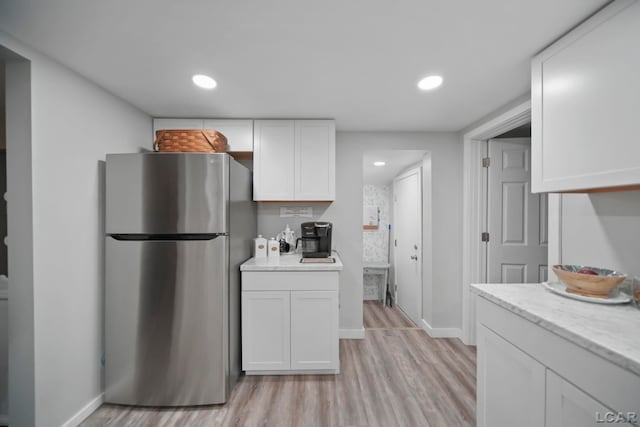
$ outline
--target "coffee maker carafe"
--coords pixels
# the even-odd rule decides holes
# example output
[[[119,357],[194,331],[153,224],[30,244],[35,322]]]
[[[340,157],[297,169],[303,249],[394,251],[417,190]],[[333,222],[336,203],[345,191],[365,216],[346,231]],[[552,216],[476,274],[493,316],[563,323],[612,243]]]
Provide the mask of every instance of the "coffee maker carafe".
[[[328,258],[331,254],[332,223],[316,221],[316,222],[306,222],[301,224],[301,237],[297,239],[297,243],[301,243],[302,247],[302,258]]]

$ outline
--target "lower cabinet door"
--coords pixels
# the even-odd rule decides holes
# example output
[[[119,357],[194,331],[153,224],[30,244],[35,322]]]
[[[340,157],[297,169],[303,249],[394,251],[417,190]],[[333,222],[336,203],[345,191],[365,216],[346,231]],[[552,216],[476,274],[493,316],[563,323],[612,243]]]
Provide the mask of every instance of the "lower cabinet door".
[[[290,369],[290,291],[247,291],[242,293],[242,370],[283,370]]]
[[[545,425],[545,375],[546,367],[483,325],[478,325],[477,338],[477,426],[482,427],[507,427],[520,426],[539,427]]]
[[[298,370],[337,369],[339,365],[338,309],[338,291],[291,291],[291,368]]]
[[[636,422],[640,421],[635,413],[620,413],[612,411],[599,402],[552,371],[547,369],[546,402],[546,427],[580,427],[610,425],[631,426],[630,420]]]

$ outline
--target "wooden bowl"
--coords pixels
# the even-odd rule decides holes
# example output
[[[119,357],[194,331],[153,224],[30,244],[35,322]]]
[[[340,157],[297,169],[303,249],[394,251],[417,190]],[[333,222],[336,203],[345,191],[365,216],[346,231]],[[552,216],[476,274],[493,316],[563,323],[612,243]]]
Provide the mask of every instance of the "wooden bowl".
[[[604,298],[608,298],[609,293],[625,279],[626,275],[612,270],[578,265],[554,265],[553,270],[557,276],[566,286],[566,291],[572,293],[590,297]],[[577,271],[585,269],[590,270],[598,274],[592,274],[580,273]]]

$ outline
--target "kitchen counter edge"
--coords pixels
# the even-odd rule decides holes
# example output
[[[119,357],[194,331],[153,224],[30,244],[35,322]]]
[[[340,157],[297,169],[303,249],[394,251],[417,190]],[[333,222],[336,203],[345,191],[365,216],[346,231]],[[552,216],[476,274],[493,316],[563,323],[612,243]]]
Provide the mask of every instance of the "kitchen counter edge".
[[[640,376],[640,340],[634,339],[640,329],[640,310],[630,305],[603,305],[569,299],[552,293],[544,288],[543,284],[471,284],[471,292],[490,301],[515,314],[615,364]]]

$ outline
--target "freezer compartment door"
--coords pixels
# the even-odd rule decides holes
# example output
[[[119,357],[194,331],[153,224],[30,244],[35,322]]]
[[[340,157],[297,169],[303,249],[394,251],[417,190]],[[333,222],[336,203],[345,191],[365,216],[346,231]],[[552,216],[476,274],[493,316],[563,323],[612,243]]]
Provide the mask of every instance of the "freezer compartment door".
[[[229,158],[227,154],[177,153],[146,153],[142,154],[107,154],[106,159],[106,234],[145,233],[149,234],[218,233],[228,232],[227,222],[229,182]]]
[[[121,241],[106,237],[105,330],[105,401],[112,403],[134,405],[169,406],[196,405],[224,403],[229,395],[229,339],[228,240],[227,236],[219,236],[207,241]]]

